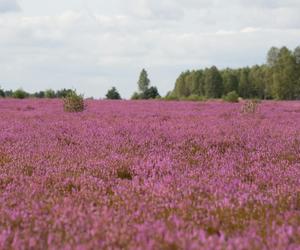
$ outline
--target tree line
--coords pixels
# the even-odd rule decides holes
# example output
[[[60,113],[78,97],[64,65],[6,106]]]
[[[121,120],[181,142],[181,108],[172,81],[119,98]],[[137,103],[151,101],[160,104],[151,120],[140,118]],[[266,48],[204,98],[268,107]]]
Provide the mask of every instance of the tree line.
[[[76,90],[70,89],[63,89],[55,91],[51,89],[46,90],[33,93],[26,92],[22,89],[18,89],[14,91],[12,90],[3,90],[0,86],[0,97],[16,98],[21,99],[30,98],[65,98],[72,95],[76,94]],[[150,86],[150,80],[147,72],[144,68],[141,72],[137,83],[138,87],[138,91],[132,95],[131,99],[135,100],[152,99],[160,98],[158,90],[155,86]],[[116,87],[113,87],[107,91],[106,98],[113,100],[118,100],[122,99],[122,98],[118,91]]]
[[[177,79],[173,91],[168,93],[167,98],[176,99],[197,97],[212,98],[219,98],[233,92],[237,93],[240,97],[245,98],[273,99],[286,100],[291,100],[300,99],[300,45],[293,52],[286,47],[279,48],[273,47],[267,52],[267,62],[262,65],[256,65],[252,67],[247,67],[235,69],[227,68],[220,71],[215,65],[210,68],[183,72]]]
[[[216,98],[223,98],[226,100],[235,100],[239,97],[246,98],[289,100],[300,99],[300,45],[294,51],[290,50],[286,47],[279,48],[273,47],[267,52],[267,60],[265,64],[235,69],[228,68],[220,70],[215,66],[208,68],[182,72],[176,81],[174,89],[167,94],[165,99],[178,100],[176,99],[193,100],[198,100]],[[73,89],[64,89],[56,91],[50,89],[31,94],[21,89],[14,91],[10,90],[6,91],[0,88],[0,97],[12,97],[21,99],[29,97],[44,98],[64,98],[74,93]],[[154,99],[161,98],[156,86],[151,86],[147,71],[143,69],[140,74],[137,84],[139,90],[133,94],[131,99],[135,100],[144,99]],[[116,88],[112,87],[106,94],[106,99],[121,99],[121,96]]]

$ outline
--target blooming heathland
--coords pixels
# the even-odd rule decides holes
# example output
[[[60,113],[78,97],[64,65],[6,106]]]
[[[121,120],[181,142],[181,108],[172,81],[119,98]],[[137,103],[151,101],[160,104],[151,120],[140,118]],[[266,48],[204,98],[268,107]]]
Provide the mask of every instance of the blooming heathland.
[[[201,103],[183,102],[137,101],[87,101],[86,111],[79,113],[64,113],[61,100],[8,100],[0,100],[0,249],[203,249],[300,249],[300,102],[262,102],[255,113],[241,112],[242,103],[205,102]]]

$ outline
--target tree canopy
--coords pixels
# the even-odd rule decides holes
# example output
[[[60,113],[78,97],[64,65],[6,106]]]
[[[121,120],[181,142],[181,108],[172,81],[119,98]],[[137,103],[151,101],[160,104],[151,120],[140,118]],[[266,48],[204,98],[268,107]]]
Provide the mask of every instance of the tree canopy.
[[[266,64],[234,69],[227,68],[220,70],[215,66],[209,68],[190,71],[186,71],[180,74],[176,80],[174,90],[168,95],[174,98],[184,99],[196,95],[208,98],[219,98],[226,95],[234,90],[240,97],[247,98],[276,99],[283,100],[289,100],[300,99],[300,46],[293,51],[285,47],[279,48],[273,47],[268,51],[267,56]]]
[[[106,95],[106,98],[109,99],[113,100],[117,100],[121,99],[121,97],[119,93],[116,88],[117,87],[113,87],[109,90],[108,91]]]

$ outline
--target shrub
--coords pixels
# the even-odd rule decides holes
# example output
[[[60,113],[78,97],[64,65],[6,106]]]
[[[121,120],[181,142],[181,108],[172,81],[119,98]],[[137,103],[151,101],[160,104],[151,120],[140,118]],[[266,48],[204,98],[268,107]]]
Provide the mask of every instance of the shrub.
[[[182,99],[182,100],[189,101],[204,101],[206,100],[205,97],[194,94],[191,95],[187,97]]]
[[[12,96],[14,97],[12,98],[23,99],[24,99],[28,97],[30,95],[22,89],[17,89],[17,90],[13,92]]]
[[[180,99],[174,94],[172,93],[174,92],[169,91],[171,92],[168,92],[166,96],[165,95],[164,100],[171,101],[177,101]]]
[[[117,170],[117,177],[121,179],[122,179],[132,180],[133,177],[131,172],[127,167],[123,167]]]
[[[152,99],[157,99],[155,98],[160,97],[158,90],[156,87],[153,86],[149,88],[144,91],[141,96],[142,99],[147,99],[145,100]]]
[[[82,112],[85,108],[83,96],[81,95],[76,94],[76,92],[74,91],[69,94],[68,95],[67,97],[63,99],[64,105],[64,111],[67,112]]]
[[[131,100],[137,100],[141,99],[140,93],[139,95],[137,92],[134,92],[134,93],[131,98]]]
[[[44,93],[46,98],[52,98],[50,99],[56,98],[56,94],[54,90],[50,89],[49,89],[44,92],[46,93]]]
[[[120,100],[121,98],[120,94],[119,93],[115,87],[113,87],[107,92],[106,97],[107,99],[116,100]]]
[[[0,87],[0,98],[3,97],[5,97],[5,93]]]
[[[233,92],[230,92],[225,96],[223,98],[224,101],[231,102],[239,102],[239,96],[236,91],[231,91]]]
[[[255,114],[258,108],[259,103],[257,101],[253,100],[249,100],[245,102],[242,107],[242,113],[248,114],[251,113],[253,114],[254,112]]]

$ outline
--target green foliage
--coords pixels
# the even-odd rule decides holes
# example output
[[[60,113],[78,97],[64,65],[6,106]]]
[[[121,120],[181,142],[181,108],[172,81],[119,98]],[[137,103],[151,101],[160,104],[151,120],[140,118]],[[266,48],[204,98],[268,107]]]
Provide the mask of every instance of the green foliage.
[[[230,69],[218,70],[215,66],[204,70],[184,71],[176,80],[172,98],[185,99],[192,95],[204,96],[207,98],[219,98],[222,96],[226,96],[229,92],[236,91],[240,97],[245,98],[272,99],[292,99],[300,99],[300,45],[293,52],[285,47],[281,48],[274,47],[269,50],[266,64],[260,66],[256,65],[250,68],[248,67],[237,69]]]
[[[4,98],[5,97],[5,93],[3,89],[0,87],[0,99],[1,97]]]
[[[130,169],[126,167],[121,167],[123,168],[119,168],[117,171],[117,176],[119,179],[123,179],[123,180],[127,179],[128,180],[132,180],[133,176],[133,175],[130,170]]]
[[[152,86],[152,87],[149,88],[141,94],[141,99],[155,99],[159,97],[160,97],[159,93],[157,89],[157,88]]]
[[[239,96],[236,91],[231,91],[233,92],[230,92],[225,96],[223,98],[224,101],[231,102],[239,102]]]
[[[180,99],[177,97],[176,96],[172,91],[169,91],[165,97],[163,99],[167,101],[176,101]]]
[[[56,91],[55,96],[58,98],[66,98],[66,97],[74,92],[74,90],[70,89],[64,89],[66,88]]]
[[[134,92],[131,98],[131,100],[137,100],[141,99],[141,95],[136,92]]]
[[[45,92],[45,96],[46,98],[50,98],[51,99],[56,98],[56,94],[54,90],[50,89],[47,89]]]
[[[106,95],[106,98],[109,99],[116,100],[120,100],[121,98],[121,97],[116,88],[114,87],[113,87],[109,90],[108,91]]]
[[[205,86],[204,84],[205,95],[209,98],[219,98],[222,96],[223,90],[223,80],[220,73],[217,68],[217,67],[214,66],[207,70],[205,77]]]
[[[148,74],[146,70],[144,69],[142,69],[142,70],[139,77],[138,83],[139,91],[143,93],[147,90],[150,84],[150,79],[148,78]]]
[[[206,98],[202,96],[198,96],[198,95],[193,94],[191,95],[190,96],[181,98],[180,100],[187,101],[206,101]]]
[[[160,96],[157,88],[153,86],[149,88],[150,83],[150,79],[148,78],[148,74],[146,70],[144,69],[143,69],[140,75],[138,82],[139,93],[136,92],[132,95],[131,99],[133,100],[146,99],[156,99],[160,98]]]
[[[44,91],[40,91],[33,94],[33,96],[37,98],[44,98],[45,96],[45,92]]]
[[[85,107],[84,103],[84,99],[82,95],[78,95],[75,90],[73,92],[69,94],[66,98],[63,99],[64,109],[65,112],[80,112],[84,111]]]
[[[22,89],[17,89],[17,90],[13,92],[12,97],[15,98],[20,99],[24,99],[30,96],[29,95],[29,94]]]

